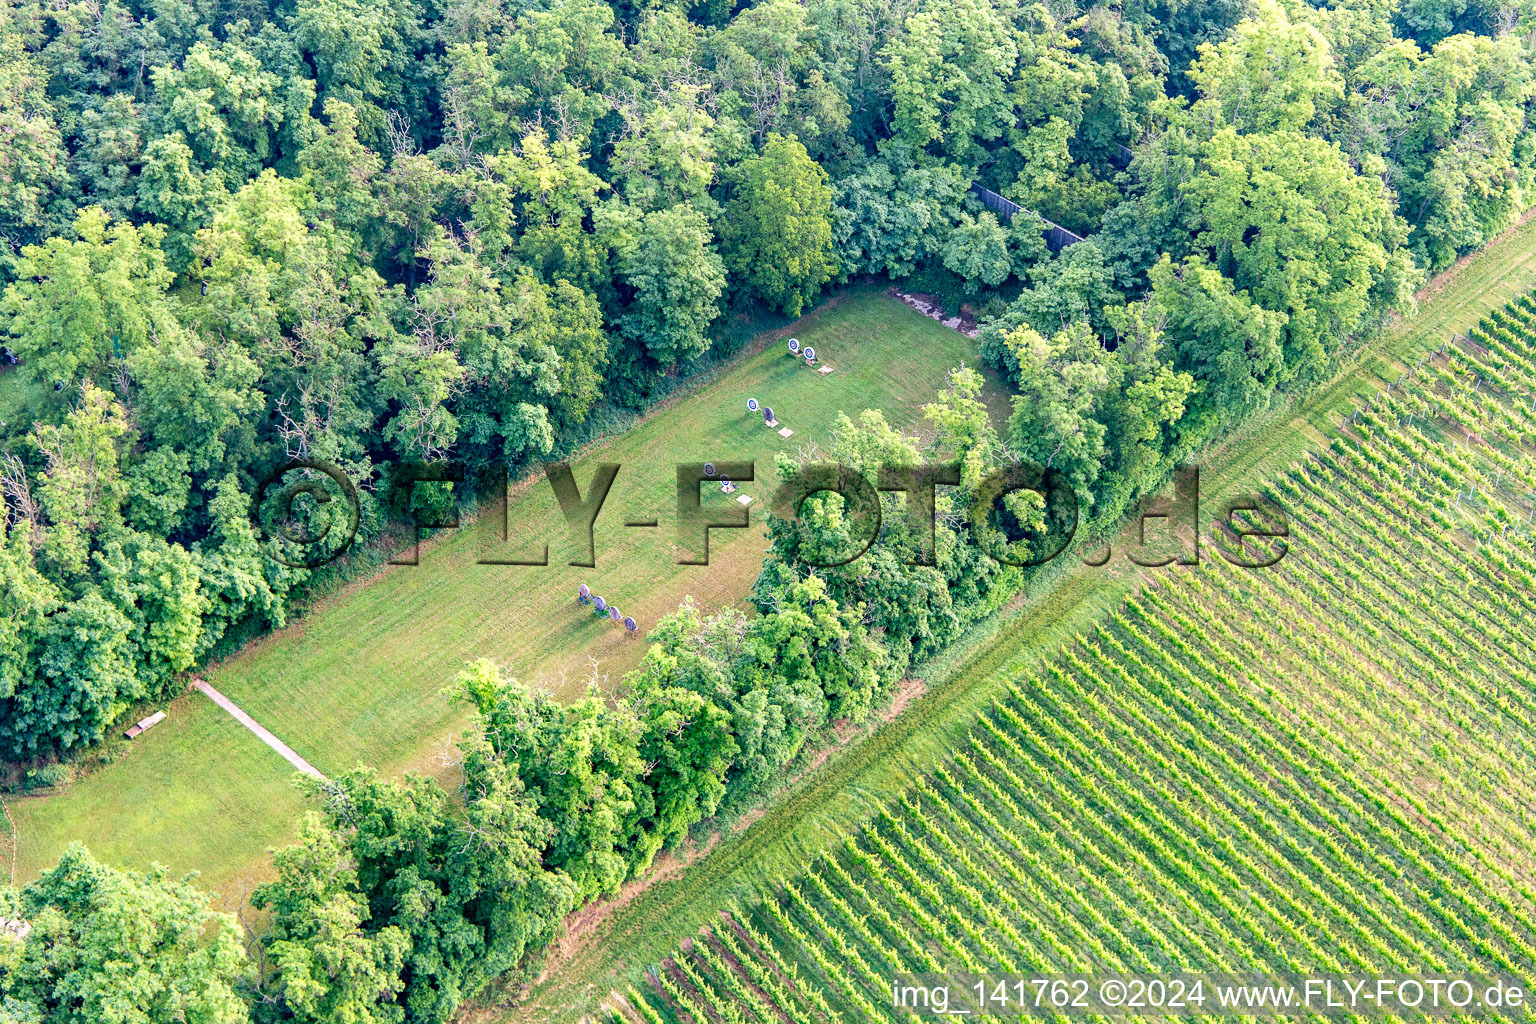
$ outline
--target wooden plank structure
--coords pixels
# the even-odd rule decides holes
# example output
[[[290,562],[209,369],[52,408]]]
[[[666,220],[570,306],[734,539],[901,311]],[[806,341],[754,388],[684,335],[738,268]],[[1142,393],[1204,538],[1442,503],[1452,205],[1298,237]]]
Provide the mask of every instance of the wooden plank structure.
[[[164,711],[159,711],[139,721],[125,732],[126,738],[133,739],[154,726],[165,720],[167,716]]]
[[[1034,213],[989,189],[973,184],[971,190],[987,208],[998,214],[1001,220],[1006,223],[1011,223],[1013,216],[1020,211]],[[1045,226],[1044,236],[1048,247],[1052,252],[1058,252],[1070,245],[1083,241],[1082,237],[1040,216]]]

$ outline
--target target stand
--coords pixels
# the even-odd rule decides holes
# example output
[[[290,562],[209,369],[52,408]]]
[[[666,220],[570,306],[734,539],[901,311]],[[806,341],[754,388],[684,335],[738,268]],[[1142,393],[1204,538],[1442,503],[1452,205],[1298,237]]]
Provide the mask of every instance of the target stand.
[[[750,413],[761,413],[767,426],[772,427],[777,427],[777,421],[774,417],[773,411],[771,407],[761,406],[754,397],[747,400],[747,407]]]
[[[821,377],[834,372],[834,368],[823,364],[818,366],[818,359],[814,348],[810,346],[805,346],[800,349],[800,354],[803,358],[806,366],[815,370]]]

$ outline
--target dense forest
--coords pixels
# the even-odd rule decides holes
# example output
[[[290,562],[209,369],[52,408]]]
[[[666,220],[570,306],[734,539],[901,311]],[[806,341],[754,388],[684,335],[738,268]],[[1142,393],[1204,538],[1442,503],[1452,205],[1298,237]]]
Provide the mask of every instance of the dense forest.
[[[1531,10],[1470,0],[1165,0],[1096,6],[987,0],[763,0],[757,4],[519,0],[10,0],[0,15],[0,497],[0,753],[23,786],[94,743],[136,703],[170,693],[177,674],[284,616],[311,574],[264,556],[248,514],[255,482],[276,457],[328,459],[363,483],[363,537],[410,513],[388,485],[390,466],[455,458],[519,473],[572,449],[740,344],[740,324],[799,314],[838,283],[873,274],[977,315],[982,353],[1018,393],[1007,427],[989,424],[976,371],[958,367],[928,410],[938,434],[920,443],[871,412],[839,423],[823,452],[859,469],[957,459],[961,485],[941,493],[935,565],[913,564],[927,537],[897,515],[869,557],[812,574],[805,563],[851,542],[836,497],[812,499],[809,532],[776,520],[752,615],[683,610],[659,624],[620,697],[559,706],[485,663],[459,681],[478,718],[464,751],[464,792],[359,772],[316,789],[317,807],[254,900],[271,922],[248,956],[237,925],[186,885],[100,866],[79,850],[29,888],[0,896],[0,918],[28,919],[38,940],[0,945],[0,1020],[436,1022],[544,946],[568,910],[615,890],[706,817],[747,804],[833,720],[862,720],[908,668],[1018,591],[1049,509],[1028,490],[980,503],[990,469],[1020,459],[1062,471],[1088,524],[1112,523],[1193,451],[1285,393],[1306,389],[1392,314],[1411,311],[1415,286],[1514,222],[1536,188]],[[975,199],[979,185],[1027,208],[1006,222]],[[1085,238],[1054,253],[1041,233],[1046,219]],[[135,972],[142,1001],[113,994],[124,972]],[[973,521],[992,544],[960,540]],[[468,499],[440,488],[426,504]]]

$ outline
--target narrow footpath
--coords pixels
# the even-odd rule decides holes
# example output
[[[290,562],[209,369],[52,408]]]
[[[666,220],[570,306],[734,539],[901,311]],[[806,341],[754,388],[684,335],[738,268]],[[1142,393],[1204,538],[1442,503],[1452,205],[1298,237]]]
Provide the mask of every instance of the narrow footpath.
[[[192,683],[193,688],[202,692],[301,772],[322,779],[326,778],[323,774],[306,761],[291,748],[262,726],[216,689],[204,680],[198,679]]]

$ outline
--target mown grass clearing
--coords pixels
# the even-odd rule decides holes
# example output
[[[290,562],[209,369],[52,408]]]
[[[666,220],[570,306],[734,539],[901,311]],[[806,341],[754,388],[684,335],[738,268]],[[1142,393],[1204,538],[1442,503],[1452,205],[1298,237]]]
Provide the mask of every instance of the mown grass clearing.
[[[474,527],[444,534],[424,547],[419,567],[397,566],[320,602],[291,627],[260,641],[205,673],[209,681],[323,772],[338,773],[362,762],[390,773],[411,769],[442,772],[462,726],[461,710],[442,690],[467,660],[487,655],[507,664],[513,673],[570,697],[581,692],[594,671],[611,686],[645,647],[574,603],[576,584],[586,582],[646,628],[689,595],[707,609],[741,601],[759,569],[765,543],[760,527],[773,486],[772,457],[823,438],[838,413],[881,407],[892,421],[913,428],[950,367],[976,360],[972,342],[875,290],[859,290],[840,297],[793,325],[792,333],[816,348],[836,372],[822,377],[788,354],[782,329],[706,386],[667,405],[624,435],[596,446],[575,463],[576,480],[585,489],[599,461],[623,466],[596,525],[596,569],[569,567],[564,523],[549,487],[538,480],[517,490],[509,506],[509,545],[490,551]],[[112,740],[122,759],[57,795],[16,801],[23,878],[51,864],[71,839],[82,839],[99,855],[130,867],[161,861],[175,871],[201,870],[206,884],[232,894],[244,876],[264,868],[266,848],[289,839],[299,805],[287,765],[198,694],[176,701],[169,721],[133,745]],[[675,462],[755,460],[758,479],[737,491],[754,496],[751,529],[713,531],[708,566],[678,566],[674,544]],[[475,564],[548,542],[551,565],[540,568]],[[745,409],[748,396],[772,406],[795,435],[786,442]],[[626,518],[658,518],[655,529],[625,528]],[[707,502],[724,506],[735,498],[706,487]]]

